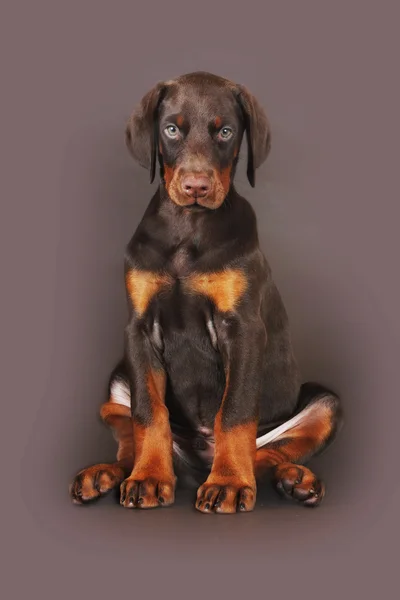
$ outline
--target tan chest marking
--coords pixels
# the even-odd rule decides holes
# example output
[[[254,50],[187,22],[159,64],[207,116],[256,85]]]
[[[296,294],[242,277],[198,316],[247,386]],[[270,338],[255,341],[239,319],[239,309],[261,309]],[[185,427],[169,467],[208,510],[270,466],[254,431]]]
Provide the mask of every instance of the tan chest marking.
[[[126,274],[126,286],[131,302],[136,312],[140,317],[144,314],[152,298],[164,288],[170,286],[172,283],[172,279],[169,275],[148,271],[144,271],[133,269]]]
[[[205,295],[212,300],[218,309],[222,312],[232,311],[237,305],[241,299],[247,288],[248,283],[245,274],[239,269],[231,269],[213,273],[199,274],[192,275],[188,278],[186,284],[189,289],[194,292]]]

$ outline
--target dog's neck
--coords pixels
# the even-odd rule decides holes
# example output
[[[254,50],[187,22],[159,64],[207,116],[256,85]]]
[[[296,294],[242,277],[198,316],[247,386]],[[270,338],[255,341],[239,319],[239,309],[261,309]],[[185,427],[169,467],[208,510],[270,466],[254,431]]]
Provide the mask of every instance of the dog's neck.
[[[233,262],[245,252],[250,255],[259,250],[255,213],[249,203],[232,188],[229,195],[222,206],[215,210],[205,209],[194,210],[176,205],[168,196],[164,187],[161,184],[153,196],[139,225],[129,244],[129,254],[140,258],[141,269],[152,271],[164,270],[177,277],[184,277],[194,270],[207,271],[222,269]]]
[[[244,251],[250,252],[258,248],[258,238],[256,222],[254,212],[249,203],[236,192],[235,188],[231,186],[229,193],[223,204],[216,210],[204,208],[191,208],[178,206],[168,195],[165,186],[161,183],[154,195],[133,239],[151,246],[158,260],[172,255],[179,249],[195,256],[200,260],[210,254],[215,262],[225,263],[225,256],[231,258]]]

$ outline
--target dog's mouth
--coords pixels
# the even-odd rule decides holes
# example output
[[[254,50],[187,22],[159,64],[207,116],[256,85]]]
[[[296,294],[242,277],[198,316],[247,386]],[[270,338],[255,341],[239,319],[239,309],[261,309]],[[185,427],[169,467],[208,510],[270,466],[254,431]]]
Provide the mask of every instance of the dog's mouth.
[[[212,196],[208,197],[208,196],[203,197],[201,196],[195,196],[189,199],[183,198],[182,205],[186,208],[193,210],[199,209],[200,210],[209,209],[215,206],[215,201]]]
[[[203,209],[207,207],[205,206],[200,203],[195,199],[195,200],[191,202],[184,205],[186,209]]]
[[[223,198],[216,199],[214,195],[194,197],[188,199],[183,194],[177,204],[185,208],[193,211],[200,210],[214,210],[220,207],[224,200]],[[174,198],[171,199],[175,202]]]

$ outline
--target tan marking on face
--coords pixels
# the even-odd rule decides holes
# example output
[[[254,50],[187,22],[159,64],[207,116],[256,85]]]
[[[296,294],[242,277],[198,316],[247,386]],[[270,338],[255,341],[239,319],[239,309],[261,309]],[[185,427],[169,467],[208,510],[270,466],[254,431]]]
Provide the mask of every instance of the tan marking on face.
[[[183,115],[178,115],[177,118],[177,123],[178,127],[182,127],[183,123],[184,123],[184,119]]]
[[[197,173],[201,171],[200,166],[204,165],[203,158],[194,156],[192,160],[184,170],[180,167],[174,168],[165,166],[164,173],[165,186],[169,196],[172,201],[179,206],[185,206],[193,202],[182,190],[181,182],[184,175],[190,173],[192,168]],[[216,209],[220,207],[224,201],[229,191],[232,165],[219,172],[214,168],[210,177],[211,188],[210,192],[206,198],[199,198],[198,203],[211,209]]]
[[[167,191],[168,191],[169,187],[174,176],[174,170],[173,168],[168,166],[169,165],[165,165],[164,168],[164,178]]]
[[[217,116],[215,119],[214,124],[215,122],[215,126],[218,130],[220,128],[222,124],[222,120],[220,116]]]
[[[228,192],[230,187],[231,167],[232,168],[230,164],[230,166],[220,171],[219,178],[223,188],[225,196]]]
[[[183,192],[181,188],[180,182],[182,177],[182,173],[181,169],[177,168],[175,169],[171,167],[166,166],[164,176],[165,182],[165,186],[169,196],[173,202],[179,206],[184,206],[190,204],[190,200]]]
[[[202,294],[210,298],[221,312],[225,312],[232,311],[237,305],[243,296],[247,288],[248,283],[245,274],[240,269],[231,269],[214,273],[195,274],[189,277],[186,283],[190,290],[197,293]]]
[[[213,190],[212,207],[215,209],[221,206],[225,199],[229,191],[230,187],[231,170],[232,166],[231,165],[219,172],[214,170],[213,176],[214,186]]]
[[[152,298],[164,288],[170,286],[172,283],[172,279],[169,275],[155,272],[132,269],[126,276],[126,287],[133,306],[138,315],[142,316],[145,312]]]

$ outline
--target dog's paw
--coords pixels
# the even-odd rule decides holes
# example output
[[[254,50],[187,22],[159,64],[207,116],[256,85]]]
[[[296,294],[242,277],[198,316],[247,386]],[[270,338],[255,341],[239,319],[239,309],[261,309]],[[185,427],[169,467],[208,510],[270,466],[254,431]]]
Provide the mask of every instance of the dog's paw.
[[[98,464],[82,470],[76,476],[70,486],[69,490],[72,501],[76,504],[83,504],[93,501],[106,494],[119,485],[123,478],[123,471],[118,465],[106,464]]]
[[[121,487],[120,504],[127,508],[139,508],[144,509],[148,508],[165,507],[173,504],[175,492],[175,481],[162,481],[156,478],[151,477],[139,480],[130,477],[122,483]]]
[[[223,514],[229,514],[239,512],[248,512],[254,509],[256,498],[256,490],[255,486],[241,485],[237,482],[231,483],[209,483],[205,482],[197,491],[197,499],[195,505],[196,509],[204,513],[209,513],[213,512]]]
[[[288,463],[284,463],[274,468],[274,480],[276,488],[280,495],[286,498],[293,499],[301,503],[305,506],[312,507],[318,506],[321,502],[325,493],[325,486],[310,470],[303,466]]]

